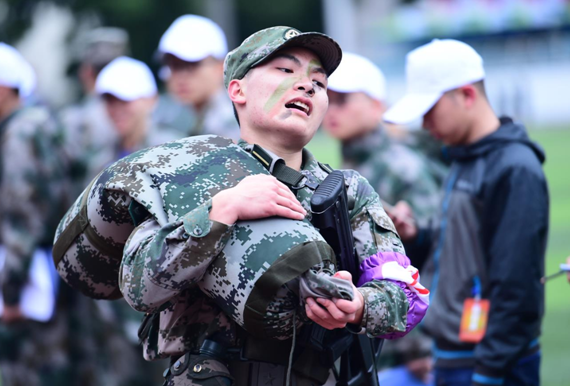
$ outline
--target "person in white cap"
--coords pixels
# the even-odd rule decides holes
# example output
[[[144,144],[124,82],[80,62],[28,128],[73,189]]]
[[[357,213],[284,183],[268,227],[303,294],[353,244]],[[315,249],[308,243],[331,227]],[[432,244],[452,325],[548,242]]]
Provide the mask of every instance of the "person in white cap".
[[[339,68],[330,77],[328,86],[329,106],[323,124],[324,129],[332,136],[342,142],[343,169],[356,169],[366,178],[384,201],[392,205],[401,200],[408,202],[420,219],[426,219],[436,212],[439,201],[439,187],[427,168],[425,159],[420,154],[390,138],[382,126],[382,118],[385,110],[386,90],[385,79],[380,69],[367,58],[351,53],[345,52]]]
[[[196,15],[183,15],[176,19],[161,38],[158,49],[163,67],[161,77],[165,80],[169,95],[161,98],[154,117],[157,122],[179,129],[184,136],[207,134],[221,135],[235,140],[239,139],[239,127],[236,122],[231,104],[223,84],[223,62],[228,50],[226,38],[222,29],[210,19]],[[178,108],[172,103],[172,99],[184,108]]]
[[[65,210],[66,169],[60,144],[62,134],[56,122],[44,106],[24,106],[24,98],[32,94],[35,83],[35,75],[31,66],[16,49],[4,43],[0,43],[0,279],[0,383],[7,385],[22,384],[36,386],[42,377],[48,384],[64,374],[67,369],[64,359],[68,354],[65,344],[67,338],[65,321],[59,312],[54,315],[60,296],[56,296],[51,257],[51,245],[58,218]]]
[[[410,52],[406,61],[407,94],[384,115],[389,122],[404,123],[423,117],[423,127],[448,145],[446,152],[452,163],[445,186],[440,216],[432,221],[432,227],[418,227],[410,219],[411,211],[405,203],[399,203],[391,215],[408,252],[414,249],[427,259],[422,277],[426,279],[432,295],[432,305],[424,321],[424,328],[435,340],[436,384],[471,385],[538,385],[540,357],[538,341],[544,306],[544,290],[540,280],[544,273],[544,261],[548,229],[549,201],[547,184],[541,165],[545,159],[544,151],[528,138],[525,127],[509,118],[497,118],[487,98],[484,85],[485,73],[481,56],[467,44],[454,40],[435,40]]]
[[[146,64],[140,61],[127,57],[122,56],[115,59],[102,69],[96,80],[95,91],[102,99],[108,116],[117,135],[115,142],[108,147],[90,152],[87,164],[88,170],[84,184],[85,185],[98,173],[113,162],[140,149],[157,145],[180,138],[179,133],[172,129],[165,127],[159,127],[152,121],[151,116],[157,101],[157,88],[153,74]]]

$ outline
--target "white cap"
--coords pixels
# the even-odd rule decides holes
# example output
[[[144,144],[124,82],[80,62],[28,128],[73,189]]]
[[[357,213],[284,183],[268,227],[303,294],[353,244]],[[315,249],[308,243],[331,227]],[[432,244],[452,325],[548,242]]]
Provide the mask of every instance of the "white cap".
[[[0,43],[0,85],[7,87],[18,89],[21,98],[25,98],[33,92],[36,84],[36,78],[35,73],[32,67],[17,50],[13,47],[4,43]]]
[[[343,52],[341,63],[332,75],[328,78],[328,89],[336,92],[347,93],[363,92],[373,99],[381,101],[385,100],[386,96],[386,83],[384,75],[378,67],[368,59],[359,55],[347,52]]]
[[[176,19],[163,35],[159,43],[159,50],[161,54],[169,53],[185,61],[194,62],[202,60],[211,55],[216,59],[223,60],[227,53],[227,44],[224,32],[218,25],[208,18],[196,15],[183,15]]]
[[[151,97],[157,94],[157,88],[155,80],[148,66],[142,62],[134,59],[122,56],[115,59],[102,69],[97,78],[95,88],[97,93],[100,95],[108,93],[124,101],[131,101],[146,97]]]
[[[407,94],[384,114],[384,120],[399,124],[409,123],[424,116],[437,102],[444,93],[462,86],[482,80],[485,76],[482,57],[471,47],[460,41],[448,39],[444,40],[433,39],[435,40],[408,53],[406,59],[406,72]]]

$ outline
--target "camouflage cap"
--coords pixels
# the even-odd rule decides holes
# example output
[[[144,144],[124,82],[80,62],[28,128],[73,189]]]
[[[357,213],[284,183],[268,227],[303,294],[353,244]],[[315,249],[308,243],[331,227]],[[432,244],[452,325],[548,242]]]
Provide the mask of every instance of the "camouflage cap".
[[[323,67],[328,75],[332,74],[339,64],[342,57],[342,51],[337,42],[325,34],[317,32],[310,32],[304,33],[294,28],[283,26],[278,26],[265,29],[257,32],[245,39],[240,46],[228,53],[225,59],[224,66],[224,82],[226,89],[232,79],[242,79],[250,69],[262,63],[274,53],[279,50],[288,47],[302,47],[313,51],[320,59]]]
[[[112,27],[100,27],[89,31],[79,38],[78,44],[82,47],[78,47],[78,59],[82,62],[90,64],[101,68],[105,66],[117,57],[127,55],[129,51],[129,37],[127,32],[123,29]]]

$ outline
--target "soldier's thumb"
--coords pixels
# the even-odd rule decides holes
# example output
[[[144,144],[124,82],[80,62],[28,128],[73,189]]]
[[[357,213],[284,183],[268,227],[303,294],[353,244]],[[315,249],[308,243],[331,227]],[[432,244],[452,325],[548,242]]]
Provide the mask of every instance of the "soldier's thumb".
[[[349,281],[352,281],[352,275],[347,271],[339,271],[335,273],[333,277],[334,277]]]

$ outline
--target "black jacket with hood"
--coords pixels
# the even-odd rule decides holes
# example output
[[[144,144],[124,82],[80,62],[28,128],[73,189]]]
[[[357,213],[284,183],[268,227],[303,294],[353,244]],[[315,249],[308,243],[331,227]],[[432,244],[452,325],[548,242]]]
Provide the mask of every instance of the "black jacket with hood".
[[[496,383],[521,359],[538,351],[538,340],[544,306],[544,290],[540,280],[544,273],[544,262],[549,220],[549,199],[547,185],[541,165],[545,160],[544,152],[538,145],[530,141],[523,126],[507,118],[502,118],[500,129],[471,145],[445,149],[453,164],[444,186],[444,196],[439,217],[433,220],[429,229],[422,229],[413,247],[416,256],[426,257],[421,280],[430,290],[432,302],[422,325],[435,340],[435,358],[437,367],[475,367],[474,378],[481,379],[483,383]],[[475,345],[459,341],[459,327],[465,299],[473,296],[476,280],[481,284],[481,298],[490,300],[490,311],[486,333],[482,341]]]

